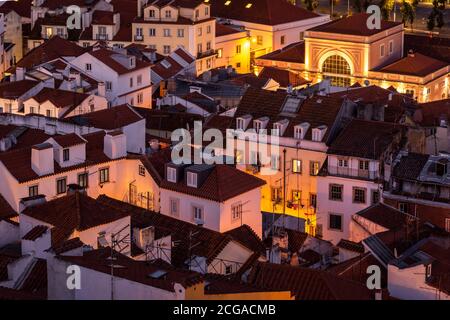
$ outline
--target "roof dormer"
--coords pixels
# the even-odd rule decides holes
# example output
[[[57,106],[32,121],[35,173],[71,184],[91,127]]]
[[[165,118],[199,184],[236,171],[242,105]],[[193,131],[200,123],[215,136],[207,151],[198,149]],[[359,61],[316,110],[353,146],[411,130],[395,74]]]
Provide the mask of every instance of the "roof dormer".
[[[73,133],[59,136],[55,136],[51,138],[47,141],[53,146],[54,160],[62,167],[67,167],[86,162],[86,145],[87,141],[79,135]]]
[[[214,165],[202,164],[197,164],[199,165],[194,165],[190,166],[185,169],[185,178],[186,184],[188,187],[199,188],[207,178],[214,167]]]
[[[272,135],[283,136],[286,129],[289,123],[289,120],[287,119],[282,119],[284,120],[280,120],[274,123],[273,126]]]
[[[320,126],[312,129],[312,140],[314,141],[321,142],[323,139],[327,130],[327,126],[323,125]]]
[[[239,130],[246,130],[252,118],[252,116],[250,115],[244,115],[240,117],[237,117],[236,120],[236,129]]]
[[[253,127],[258,134],[261,130],[267,129],[266,128],[266,127],[269,121],[269,118],[267,117],[263,117],[253,120]]]
[[[304,139],[305,136],[310,126],[310,124],[306,122],[304,122],[295,126],[294,127],[294,138],[297,139]]]

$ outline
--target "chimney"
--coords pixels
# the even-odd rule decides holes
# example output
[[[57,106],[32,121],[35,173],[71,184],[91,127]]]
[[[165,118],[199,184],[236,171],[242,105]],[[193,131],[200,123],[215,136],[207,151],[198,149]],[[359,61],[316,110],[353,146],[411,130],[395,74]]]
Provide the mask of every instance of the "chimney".
[[[53,146],[49,143],[43,143],[32,146],[31,165],[34,172],[40,176],[54,173],[54,159]]]
[[[408,52],[408,56],[410,57],[414,57],[414,52],[411,48]]]
[[[46,202],[46,196],[44,195],[37,195],[35,196],[23,198],[20,200],[19,207],[19,212],[23,212],[26,208],[31,207],[42,204]]]
[[[159,140],[157,139],[151,139],[150,142],[150,147],[152,151],[156,151],[159,150]]]
[[[137,15],[138,17],[142,17],[142,0],[137,0]]]
[[[17,67],[16,70],[16,81],[19,81],[24,80],[25,74],[25,69],[22,67]]]
[[[118,130],[112,132],[106,133],[104,139],[104,153],[111,159],[116,159],[124,157],[127,155],[126,138],[125,134],[122,131]]]
[[[106,90],[105,83],[103,82],[99,82],[98,85],[98,96],[105,97],[106,97]]]

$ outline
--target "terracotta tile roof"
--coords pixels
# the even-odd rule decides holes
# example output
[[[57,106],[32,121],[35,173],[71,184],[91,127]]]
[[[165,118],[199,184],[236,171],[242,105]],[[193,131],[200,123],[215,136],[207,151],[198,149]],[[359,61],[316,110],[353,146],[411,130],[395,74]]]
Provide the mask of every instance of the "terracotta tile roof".
[[[17,213],[4,198],[0,193],[0,221],[3,220],[8,220],[17,216],[18,215]]]
[[[398,122],[408,109],[416,107],[416,103],[413,98],[405,94],[401,94],[394,90],[385,89],[374,85],[362,87],[353,87],[354,89],[347,90],[329,94],[331,96],[345,98],[360,104],[370,104],[380,106],[384,106],[384,121],[389,122]]]
[[[193,57],[184,50],[182,48],[178,48],[173,52],[176,54],[189,64],[195,61],[195,58]]]
[[[264,67],[258,76],[264,78],[270,78],[274,80],[279,83],[281,87],[287,88],[290,84],[294,87],[304,85],[312,81],[307,80],[302,77],[297,73],[285,69],[281,69],[273,67]]]
[[[178,192],[219,202],[223,202],[227,200],[257,188],[261,187],[267,183],[265,181],[228,165],[222,164],[215,164],[205,180],[200,187],[189,187],[184,180],[177,183],[170,182],[164,179],[161,183],[161,188]]]
[[[355,214],[364,218],[376,224],[389,229],[394,229],[404,225],[407,220],[407,216],[402,212],[398,210],[393,207],[386,205],[382,203],[378,203],[360,211],[355,213]]]
[[[268,78],[262,77],[257,76],[252,73],[248,74],[239,75],[230,80],[228,80],[232,83],[240,85],[244,85],[259,89],[262,89],[268,84],[269,80]]]
[[[31,166],[31,148],[24,148],[16,150],[0,153],[0,160],[11,174],[21,183],[33,180],[42,177],[35,173]],[[82,136],[87,141],[86,150],[86,163],[83,163],[68,167],[61,168],[55,160],[54,167],[54,173],[45,176],[47,176],[80,168],[84,168],[87,164],[91,165],[113,161],[104,154],[103,148],[103,144],[105,132],[101,131]]]
[[[307,233],[301,232],[294,230],[289,229],[285,229],[286,232],[288,236],[288,247],[290,252],[299,252],[302,247],[308,236]]]
[[[197,256],[206,257],[208,264],[216,257],[231,240],[237,241],[250,250],[254,247],[259,247],[251,229],[244,227],[229,234],[224,234],[162,214],[151,211],[101,195],[97,200],[100,204],[114,208],[131,214],[131,222],[132,228],[145,228],[150,226],[154,226],[155,232],[161,236],[171,235],[172,241],[176,241],[177,245],[172,248],[171,253],[171,263],[176,267],[184,267],[189,257],[189,244],[191,240],[199,244],[192,248],[191,253]],[[250,244],[242,241],[252,239]],[[190,234],[194,235],[190,241]]]
[[[60,57],[75,57],[80,55],[84,53],[89,49],[81,47],[74,43],[70,41],[63,39],[58,36],[54,36],[39,46],[33,49],[26,54],[22,59],[18,61],[16,67],[23,67],[28,69],[39,64],[50,61]]]
[[[250,226],[244,224],[244,225],[228,231],[224,233],[231,236],[234,239],[245,245],[249,248],[256,253],[265,254],[265,247],[258,235],[254,231]]]
[[[230,127],[233,120],[233,117],[223,116],[214,114],[209,117],[205,120],[205,124],[203,126],[205,129],[212,128],[218,129],[222,131],[223,131]]]
[[[5,82],[0,84],[0,98],[7,99],[16,99],[20,97],[39,84],[39,82],[38,81],[26,80],[20,80],[22,81],[10,82]]]
[[[79,192],[69,195],[49,201],[45,203],[27,208],[21,213],[37,220],[50,224],[54,227],[51,229],[52,237],[52,246],[57,247],[62,245],[74,231],[84,231],[88,229],[110,223],[128,216],[131,214],[118,210],[113,210],[113,208],[105,206],[93,199]]]
[[[435,59],[424,55],[420,53],[413,53],[391,64],[373,71],[385,73],[390,73],[415,76],[422,77],[426,76],[443,68],[448,67],[449,63]]]
[[[69,134],[52,137],[52,139],[62,147],[65,148],[81,144],[85,144],[87,141],[77,134],[73,133]]]
[[[155,109],[141,108],[135,107],[134,110],[136,110],[140,115],[146,119],[146,128],[151,130],[164,131],[169,131],[171,132],[179,128],[193,128],[194,122],[197,121],[202,121],[203,117],[201,115],[189,113],[171,112]]]
[[[364,253],[364,247],[361,243],[357,243],[349,240],[343,239],[341,239],[337,245],[337,247],[343,249],[354,252],[360,253]]]
[[[305,41],[293,43],[283,48],[269,53],[258,57],[257,59],[273,60],[275,61],[290,62],[302,64],[304,63],[305,55]]]
[[[95,10],[92,17],[92,24],[101,25],[114,25],[114,12],[110,11],[99,10]]]
[[[142,120],[142,117],[136,112],[127,104],[123,104],[106,109],[88,113],[81,115],[70,117],[65,118],[63,121],[96,128],[106,130],[110,130],[119,129]]]
[[[88,3],[84,0],[45,0],[41,5],[41,7],[50,9],[52,10],[64,7],[67,7],[71,5],[76,5],[82,7],[92,7],[96,5],[99,0],[93,0],[88,2]]]
[[[50,249],[57,255],[61,254],[81,247],[85,245],[80,239],[79,237],[75,238],[74,238],[60,242],[61,241],[57,241],[53,242],[56,244]]]
[[[116,72],[120,75],[136,71],[147,67],[150,71],[151,63],[146,62],[135,58],[135,66],[129,68],[125,66],[113,58],[117,55],[124,56],[124,55],[112,50],[102,48],[95,50],[91,51],[88,53],[103,63]]]
[[[13,1],[6,1],[0,5],[0,12],[4,13],[5,14],[9,13],[10,11],[14,11],[22,17],[27,18],[31,18],[31,14],[32,0],[17,0]]]
[[[395,138],[405,130],[405,127],[396,124],[378,121],[368,121],[356,119],[353,119],[341,132],[334,140],[331,144],[327,152],[329,154],[359,157],[369,159],[379,159],[384,152],[393,144],[396,145]]]
[[[26,234],[22,237],[23,240],[27,240],[34,241],[39,238],[44,234],[46,233],[49,228],[46,226],[42,225],[38,225],[33,228]]]
[[[315,13],[299,7],[295,6],[288,2],[283,0],[253,0],[251,8],[246,8],[247,2],[241,1],[231,1],[230,5],[225,5],[225,1],[211,1],[211,14],[216,17],[231,19],[267,25],[277,25],[297,21],[319,17],[319,15]]]
[[[441,120],[444,120],[450,123],[450,99],[442,99],[444,100],[439,100],[431,102],[419,104],[419,108],[414,114],[414,121],[422,126],[426,126],[430,127],[439,126],[441,125]]]
[[[36,259],[35,263],[27,275],[19,289],[23,291],[37,296],[43,299],[47,299],[47,264],[46,260],[42,259]]]
[[[0,282],[2,282],[8,280],[8,272],[7,265],[11,263],[18,259],[18,257],[13,256],[5,254],[1,254],[0,252]]]
[[[248,278],[249,283],[266,289],[277,290],[290,290],[297,300],[372,300],[372,294],[366,286],[359,283],[338,277],[330,273],[323,271],[294,266],[259,262],[252,269]]]
[[[68,112],[72,111],[75,108],[80,105],[83,101],[87,99],[91,95],[73,91],[69,91],[57,89],[49,88],[44,88],[32,97],[36,101],[41,104],[47,101],[51,102],[55,107],[60,108],[69,108]]]
[[[246,31],[242,30],[239,30],[227,25],[216,22],[215,32],[216,30],[215,36],[218,37],[224,36],[237,33],[244,32]]]
[[[114,255],[116,259],[114,264],[122,266],[124,268],[116,268],[114,272],[115,277],[126,279],[168,291],[175,292],[174,283],[180,283],[184,288],[188,288],[203,281],[203,277],[196,272],[184,270],[179,270],[166,266],[166,264],[149,263],[145,261],[137,261],[117,252]],[[110,275],[111,269],[110,264],[111,248],[101,248],[101,249],[84,252],[82,256],[57,256],[58,259],[90,269]],[[165,275],[160,278],[154,278],[149,275],[157,271],[166,271]]]
[[[433,258],[431,269],[431,276],[425,280],[427,283],[435,288],[444,292],[450,295],[450,280],[448,276],[450,272],[450,247],[446,247],[439,243],[429,240],[419,247],[420,252],[424,252]]]
[[[404,34],[404,55],[406,56],[411,49],[414,52],[418,52],[441,61],[446,61],[444,62],[450,63],[450,39],[445,37],[440,37],[433,35],[434,36],[411,34]]]
[[[234,119],[246,115],[252,115],[253,119],[264,117],[269,117],[269,121],[266,128],[270,129],[273,128],[273,123],[284,119],[288,119],[289,123],[284,133],[285,137],[294,137],[294,126],[306,122],[311,125],[305,135],[305,139],[311,140],[312,136],[312,129],[323,125],[327,126],[327,128],[323,141],[327,141],[331,131],[343,104],[343,99],[329,96],[317,96],[299,101],[299,110],[292,116],[285,116],[282,112],[282,108],[289,95],[285,92],[276,92],[249,87],[242,98],[234,115]],[[232,128],[236,128],[236,121],[232,121]],[[247,128],[248,129],[253,127],[253,122],[252,120]]]
[[[209,113],[216,113],[218,109],[218,103],[213,99],[198,92],[191,92],[182,96],[181,98],[196,105],[205,111]]]
[[[276,290],[264,289],[244,282],[240,280],[236,279],[228,279],[227,277],[214,274],[209,274],[205,276],[207,283],[204,290],[206,295],[227,294],[232,294],[258,292],[263,292],[278,291]]]
[[[394,168],[393,172],[393,176],[398,178],[410,180],[416,180],[419,176],[421,171],[427,162],[430,155],[425,154],[421,154],[409,152],[407,156],[402,156],[398,164]]]
[[[381,29],[369,29],[367,26],[367,21],[370,15],[365,13],[356,13],[351,16],[331,21],[325,24],[320,25],[310,29],[308,31],[321,32],[343,34],[362,36],[370,36],[384,31],[394,27],[403,24],[400,22],[396,22],[381,20]]]
[[[168,79],[175,76],[183,70],[183,67],[171,57],[167,56],[161,61],[157,63],[152,67],[152,71],[156,73],[158,75],[164,80]],[[164,65],[168,65],[167,69]]]
[[[325,270],[342,278],[350,280],[359,282],[365,285],[370,274],[367,273],[367,268],[372,265],[376,265],[380,267],[381,273],[381,287],[386,289],[387,283],[387,269],[369,252],[364,254],[335,265],[333,265]]]
[[[45,300],[45,298],[39,295],[35,295],[31,294],[30,293],[23,290],[17,290],[4,287],[0,287],[0,300]]]

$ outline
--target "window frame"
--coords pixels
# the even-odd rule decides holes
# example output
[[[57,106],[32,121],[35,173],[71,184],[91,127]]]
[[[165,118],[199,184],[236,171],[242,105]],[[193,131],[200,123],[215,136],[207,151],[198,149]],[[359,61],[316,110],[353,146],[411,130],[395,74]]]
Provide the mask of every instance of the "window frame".
[[[329,186],[329,200],[332,201],[341,201],[342,203],[343,199],[344,189],[344,185],[342,184],[330,183]],[[333,187],[337,187],[340,188],[340,198],[334,198],[333,195]],[[336,191],[335,192],[336,194]]]
[[[67,191],[67,177],[61,177],[56,179],[56,194],[58,195],[65,194]],[[64,182],[64,190],[60,189],[60,182]]]
[[[111,182],[110,181],[110,169],[109,167],[99,168],[99,184],[103,184]],[[108,175],[104,175],[104,174],[102,174],[106,172],[107,174]],[[103,179],[107,178],[106,179],[106,180]]]
[[[367,202],[367,188],[359,187],[353,187],[352,190],[352,202],[356,204],[366,204]],[[359,192],[362,191],[363,199],[356,199],[357,197],[357,192]]]
[[[328,229],[334,231],[338,231],[342,232],[343,230],[343,221],[344,217],[343,214],[331,212],[329,212],[328,215]],[[332,222],[331,217],[332,219],[332,216],[336,217],[340,217],[340,228],[336,228],[331,226]]]

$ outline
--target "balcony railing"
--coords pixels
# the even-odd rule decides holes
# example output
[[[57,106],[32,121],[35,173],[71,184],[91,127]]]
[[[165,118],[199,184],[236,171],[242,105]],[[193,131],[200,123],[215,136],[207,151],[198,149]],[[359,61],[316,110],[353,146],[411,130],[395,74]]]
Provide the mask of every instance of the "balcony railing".
[[[143,35],[135,35],[134,38],[135,41],[143,41],[144,39]]]
[[[373,180],[379,178],[379,176],[378,171],[366,170],[357,169],[353,168],[346,167],[332,166],[328,166],[328,173],[332,175],[361,178]]]
[[[205,58],[217,54],[216,51],[211,49],[212,50],[207,50],[202,52],[198,52],[197,57],[197,59]]]

